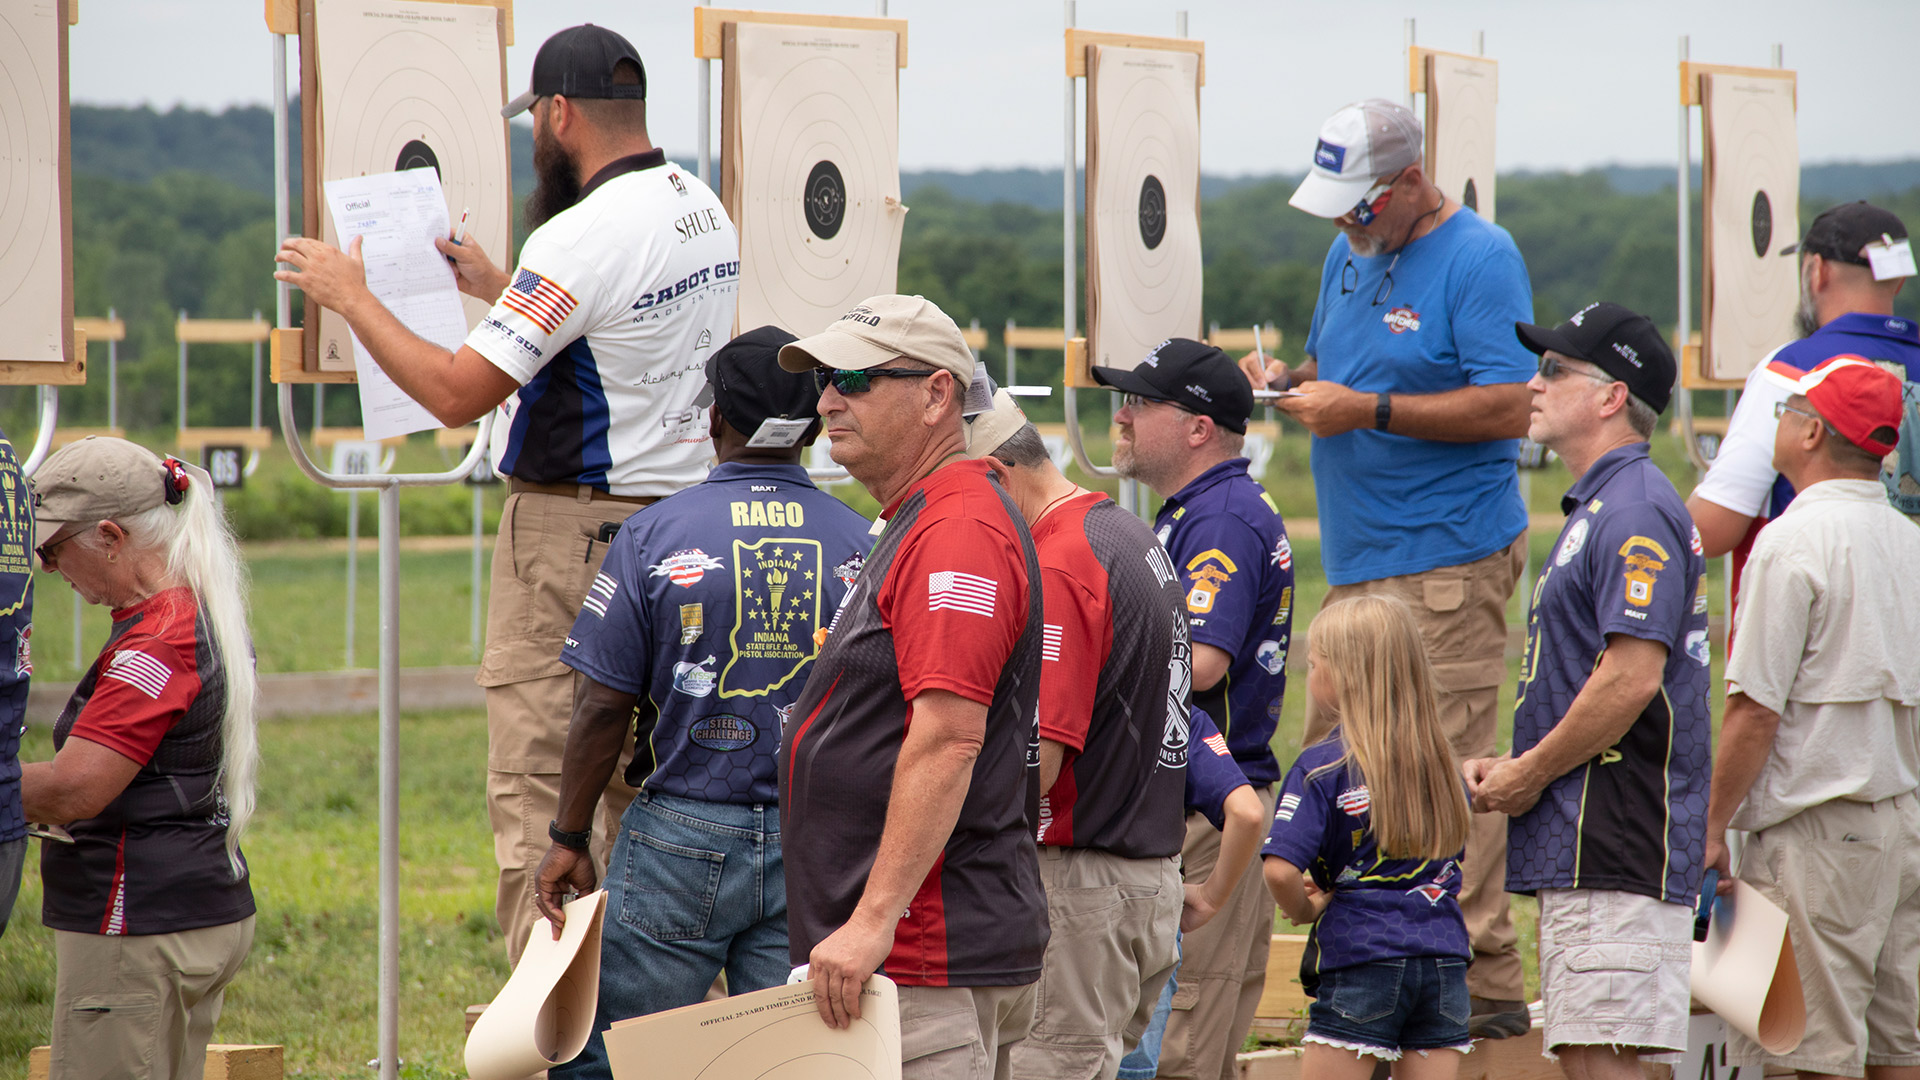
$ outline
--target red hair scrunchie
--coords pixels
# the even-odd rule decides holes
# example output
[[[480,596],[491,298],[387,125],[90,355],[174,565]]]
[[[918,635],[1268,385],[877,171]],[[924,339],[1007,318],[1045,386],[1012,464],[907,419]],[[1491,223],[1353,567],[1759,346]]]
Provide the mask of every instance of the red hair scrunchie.
[[[182,462],[171,456],[166,456],[162,463],[166,472],[165,489],[166,502],[171,505],[180,503],[191,484],[191,479]]]

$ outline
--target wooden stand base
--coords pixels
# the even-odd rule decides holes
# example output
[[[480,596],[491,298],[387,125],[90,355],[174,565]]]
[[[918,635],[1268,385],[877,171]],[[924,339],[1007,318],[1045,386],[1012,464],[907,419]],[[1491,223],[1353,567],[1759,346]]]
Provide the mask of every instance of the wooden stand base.
[[[207,1047],[204,1080],[282,1080],[284,1073],[284,1048],[279,1045],[248,1045],[214,1044]],[[50,1047],[40,1045],[29,1052],[27,1080],[47,1080],[50,1072]]]

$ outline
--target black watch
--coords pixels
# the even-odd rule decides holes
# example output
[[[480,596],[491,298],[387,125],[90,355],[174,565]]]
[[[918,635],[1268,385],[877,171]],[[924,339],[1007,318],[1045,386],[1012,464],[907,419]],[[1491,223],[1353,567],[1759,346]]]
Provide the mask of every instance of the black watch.
[[[555,820],[550,820],[548,831],[551,840],[560,846],[579,851],[588,851],[590,847],[591,829],[578,832],[569,832],[561,829]]]
[[[1376,395],[1377,401],[1375,412],[1375,429],[1379,431],[1387,431],[1390,423],[1391,413],[1390,394],[1382,392]]]

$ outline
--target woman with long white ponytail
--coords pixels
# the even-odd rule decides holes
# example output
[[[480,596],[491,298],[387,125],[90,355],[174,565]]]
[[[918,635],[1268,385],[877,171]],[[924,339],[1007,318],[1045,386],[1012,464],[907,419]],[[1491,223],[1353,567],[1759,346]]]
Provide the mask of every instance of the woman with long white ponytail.
[[[240,839],[255,806],[257,682],[247,621],[247,573],[206,472],[120,439],[94,437],[69,445],[48,458],[32,481],[36,551],[47,571],[59,573],[83,599],[112,609],[110,638],[54,724],[55,758],[23,767],[22,795],[28,821],[62,828],[71,841],[42,844],[43,921],[55,931],[56,975],[51,1078],[199,1076],[225,990],[251,948],[255,907]]]

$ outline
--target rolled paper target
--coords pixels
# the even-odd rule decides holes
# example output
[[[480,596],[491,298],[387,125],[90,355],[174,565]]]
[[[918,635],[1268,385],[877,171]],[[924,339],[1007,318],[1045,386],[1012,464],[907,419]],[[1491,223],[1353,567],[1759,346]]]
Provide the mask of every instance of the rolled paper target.
[[[586,1046],[596,1014],[602,933],[607,894],[603,890],[579,897],[564,906],[565,921],[559,941],[553,939],[550,920],[538,919],[517,967],[503,988],[474,1025],[466,1043],[465,1062],[471,1080],[518,1080],[574,1058]]]
[[[1797,1048],[1806,1031],[1806,1009],[1786,913],[1746,882],[1735,880],[1733,895],[1716,900],[1707,941],[1692,943],[1691,985],[1692,997],[1721,1017],[1730,1026],[1760,1045],[1769,1055],[1785,1055]]]

